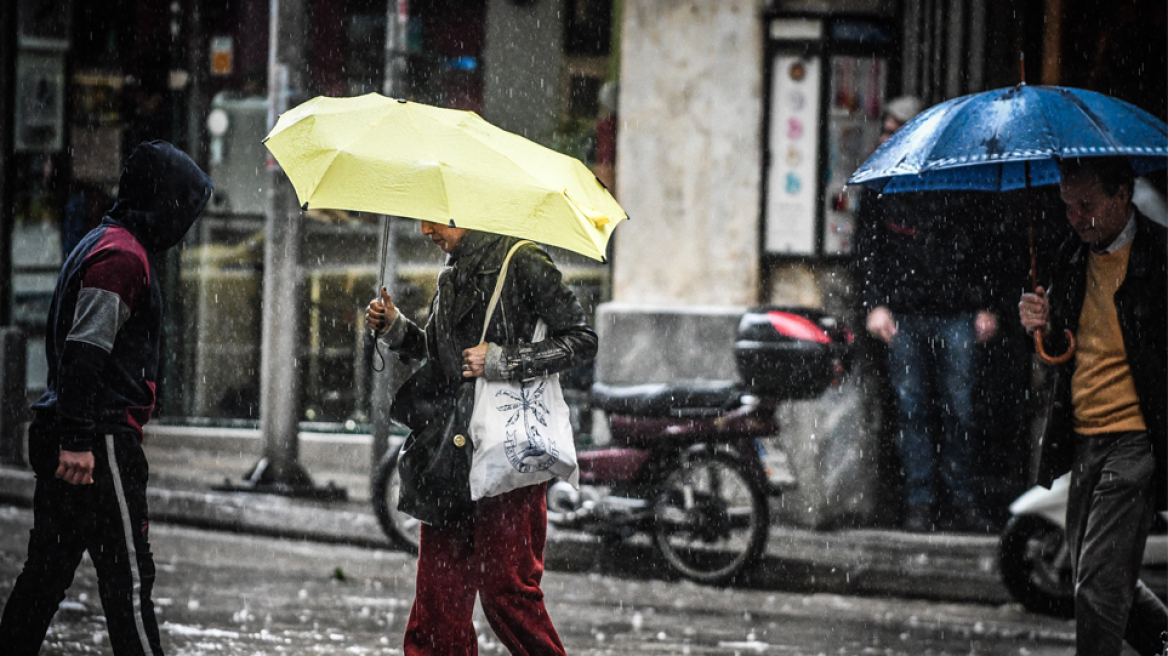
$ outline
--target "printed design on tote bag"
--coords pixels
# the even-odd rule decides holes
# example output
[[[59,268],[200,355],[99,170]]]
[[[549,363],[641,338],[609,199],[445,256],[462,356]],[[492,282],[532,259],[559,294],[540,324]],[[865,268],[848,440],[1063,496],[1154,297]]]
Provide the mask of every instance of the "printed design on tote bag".
[[[496,395],[498,411],[512,413],[505,424],[507,437],[504,444],[506,456],[515,470],[524,473],[547,470],[557,462],[559,454],[554,441],[546,439],[541,433],[539,427],[547,427],[548,409],[543,397],[546,381],[541,380],[536,384],[522,384],[517,393],[511,389],[502,389]]]

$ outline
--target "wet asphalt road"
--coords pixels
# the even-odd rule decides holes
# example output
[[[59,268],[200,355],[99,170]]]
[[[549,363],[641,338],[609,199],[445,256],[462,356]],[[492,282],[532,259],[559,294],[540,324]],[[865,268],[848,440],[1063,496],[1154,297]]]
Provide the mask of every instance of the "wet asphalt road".
[[[924,655],[935,654],[1042,656],[1070,654],[1066,631],[1036,630],[1033,617],[1015,605],[991,606],[718,588],[644,578],[638,563],[624,563],[602,573],[546,573],[544,586],[551,614],[571,655],[642,654]],[[400,641],[412,600],[415,568],[411,557],[398,552],[248,536],[154,524],[151,537],[159,572],[155,592],[164,647],[170,655],[245,656],[284,654],[401,654]],[[109,653],[93,569],[86,559],[41,651],[44,656]],[[24,558],[32,511],[0,506],[0,597],[5,600]],[[506,653],[476,609],[481,654]]]

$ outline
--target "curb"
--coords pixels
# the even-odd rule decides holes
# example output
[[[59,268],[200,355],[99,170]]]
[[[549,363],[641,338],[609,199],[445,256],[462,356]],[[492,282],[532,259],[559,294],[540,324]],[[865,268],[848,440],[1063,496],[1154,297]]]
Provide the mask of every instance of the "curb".
[[[780,526],[773,527],[762,562],[740,582],[747,587],[852,594],[901,596],[927,599],[998,604],[1008,603],[1012,600],[1000,581],[996,563],[997,537],[948,534],[910,534],[885,530],[861,529],[821,532]],[[148,487],[147,496],[152,520],[208,529],[393,550],[372,512],[355,503],[338,505],[265,494],[185,491]],[[552,529],[548,530],[547,568],[571,571],[594,571],[612,568],[614,563],[636,562],[638,571],[653,570],[646,573],[668,579],[672,574],[646,539],[639,537],[614,545],[587,534]],[[31,471],[0,467],[0,500],[31,508],[35,481]]]

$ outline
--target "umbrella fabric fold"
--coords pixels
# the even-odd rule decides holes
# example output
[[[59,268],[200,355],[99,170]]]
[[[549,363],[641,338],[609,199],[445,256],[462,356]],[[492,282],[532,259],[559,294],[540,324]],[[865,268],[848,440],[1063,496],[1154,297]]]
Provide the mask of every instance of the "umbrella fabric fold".
[[[530,239],[602,260],[612,231],[627,215],[585,164],[490,124],[474,113],[441,108],[370,94],[353,98],[315,98],[283,114],[264,142],[290,179],[302,206],[341,209],[406,217]]]

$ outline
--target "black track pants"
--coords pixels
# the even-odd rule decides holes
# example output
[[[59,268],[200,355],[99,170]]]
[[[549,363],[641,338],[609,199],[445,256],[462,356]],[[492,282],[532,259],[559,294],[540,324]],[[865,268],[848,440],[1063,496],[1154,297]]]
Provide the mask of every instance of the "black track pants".
[[[156,572],[147,537],[148,523],[146,493],[148,466],[136,434],[103,435],[94,446],[95,467],[92,485],[71,485],[53,477],[58,462],[57,441],[53,436],[30,431],[30,460],[36,473],[33,526],[29,538],[28,558],[7,601],[0,624],[0,643],[6,656],[36,656],[49,625],[72,580],[83,553],[88,550],[99,578],[99,589],[113,651],[118,656],[162,656],[151,593]]]

